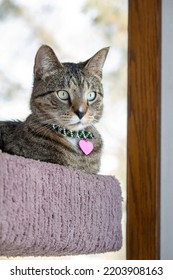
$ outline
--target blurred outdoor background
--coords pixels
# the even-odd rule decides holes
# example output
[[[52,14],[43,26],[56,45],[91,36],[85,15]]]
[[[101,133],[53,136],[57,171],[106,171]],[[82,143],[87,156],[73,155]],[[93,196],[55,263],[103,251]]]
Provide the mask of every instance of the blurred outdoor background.
[[[105,106],[103,119],[97,126],[103,136],[104,142],[104,150],[102,161],[101,174],[117,176],[121,184],[123,195],[123,217],[122,221],[123,233],[123,247],[119,252],[85,256],[81,258],[125,259],[126,235],[126,153],[127,119],[127,29],[128,7],[128,0],[76,0],[72,1],[68,0],[31,0],[27,1],[17,0],[0,0],[0,36],[1,40],[0,47],[0,120],[15,119],[24,120],[30,112],[29,105],[30,96],[32,89],[34,57],[41,44],[48,44],[53,48],[60,61],[65,62],[77,62],[86,60],[96,53],[101,48],[111,46],[104,68],[103,77],[104,92],[105,92],[104,102]],[[68,258],[80,258],[78,256]]]

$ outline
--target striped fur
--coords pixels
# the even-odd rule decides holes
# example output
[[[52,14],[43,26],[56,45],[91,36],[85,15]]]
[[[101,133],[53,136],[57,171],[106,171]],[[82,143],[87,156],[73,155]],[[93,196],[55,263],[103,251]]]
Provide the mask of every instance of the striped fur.
[[[24,122],[0,122],[0,149],[4,152],[42,161],[55,163],[83,170],[87,172],[96,173],[99,171],[102,146],[102,140],[100,134],[93,125],[101,119],[103,108],[103,90],[101,82],[102,74],[102,69],[108,52],[108,48],[102,49],[87,61],[79,63],[60,63],[54,52],[49,46],[43,45],[38,51],[35,58],[34,73],[34,80],[33,89],[30,102],[31,113]],[[68,129],[77,131],[84,129],[90,131],[94,134],[95,138],[91,140],[94,146],[93,152],[89,155],[85,156],[78,146],[78,139],[73,139],[60,135],[55,131],[50,128],[50,124],[56,124]],[[60,94],[64,93],[68,96],[67,100],[61,99]],[[94,91],[95,100],[89,100],[93,95]]]

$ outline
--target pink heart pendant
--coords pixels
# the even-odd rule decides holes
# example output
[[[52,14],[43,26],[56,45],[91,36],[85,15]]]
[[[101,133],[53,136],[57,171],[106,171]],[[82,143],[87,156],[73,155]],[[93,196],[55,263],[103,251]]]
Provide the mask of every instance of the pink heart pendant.
[[[92,143],[93,142],[91,142],[86,139],[81,139],[79,142],[80,149],[82,150],[85,155],[88,155],[93,151],[94,147]]]

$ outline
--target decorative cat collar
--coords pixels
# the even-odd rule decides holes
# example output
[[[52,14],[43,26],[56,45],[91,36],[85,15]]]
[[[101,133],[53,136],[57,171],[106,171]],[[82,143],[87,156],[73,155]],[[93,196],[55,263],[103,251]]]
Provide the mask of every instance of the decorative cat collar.
[[[88,155],[93,151],[94,147],[92,142],[88,141],[88,139],[93,139],[94,137],[93,133],[88,131],[83,130],[77,131],[72,131],[68,129],[64,128],[63,128],[59,125],[52,124],[52,128],[58,132],[62,135],[68,137],[75,138],[79,138],[79,147],[83,152],[86,155]]]

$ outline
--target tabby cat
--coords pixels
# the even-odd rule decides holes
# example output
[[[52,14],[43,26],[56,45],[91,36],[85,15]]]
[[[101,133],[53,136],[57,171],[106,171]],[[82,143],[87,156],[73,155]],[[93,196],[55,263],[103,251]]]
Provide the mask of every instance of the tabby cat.
[[[30,103],[31,113],[24,122],[18,121],[0,121],[0,149],[4,152],[42,161],[54,163],[83,170],[90,173],[97,173],[100,167],[100,163],[102,146],[102,138],[94,126],[95,123],[99,121],[102,115],[103,107],[103,90],[101,82],[102,76],[102,70],[109,48],[104,48],[99,51],[87,61],[78,63],[61,63],[50,46],[44,45],[39,48],[35,58],[33,88]]]

